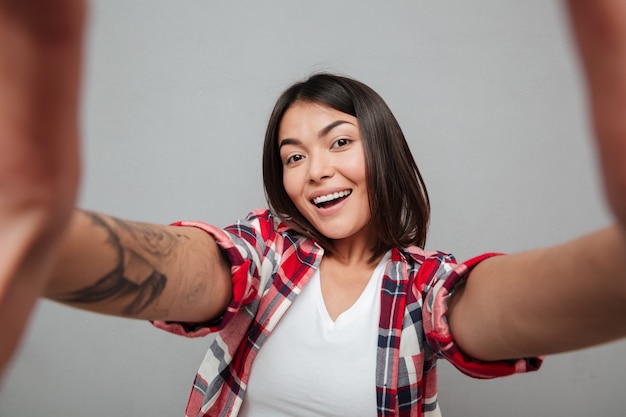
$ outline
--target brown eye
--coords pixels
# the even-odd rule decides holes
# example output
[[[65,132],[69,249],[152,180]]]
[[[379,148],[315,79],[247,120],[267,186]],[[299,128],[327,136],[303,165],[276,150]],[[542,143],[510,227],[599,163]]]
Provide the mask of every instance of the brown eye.
[[[341,138],[341,139],[336,140],[332,145],[333,148],[337,148],[345,146],[352,142],[350,139],[345,138]]]
[[[299,161],[303,159],[304,157],[303,155],[297,154],[289,157],[285,162],[285,164],[291,164]]]

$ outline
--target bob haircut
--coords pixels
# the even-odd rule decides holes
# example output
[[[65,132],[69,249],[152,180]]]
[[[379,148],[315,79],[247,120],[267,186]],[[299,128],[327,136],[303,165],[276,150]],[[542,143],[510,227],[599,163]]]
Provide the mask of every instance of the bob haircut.
[[[358,81],[342,76],[325,73],[318,73],[287,88],[278,99],[269,119],[263,150],[263,179],[266,198],[270,208],[276,215],[300,233],[312,238],[328,252],[333,253],[333,241],[318,232],[297,209],[287,194],[283,184],[283,165],[279,155],[278,134],[284,113],[296,102],[309,102],[324,105],[357,118],[365,155],[366,178],[371,216],[370,226],[376,239],[372,242],[373,260],[391,248],[415,245],[423,248],[426,239],[430,210],[429,198],[424,182],[398,123],[383,99],[373,89]]]

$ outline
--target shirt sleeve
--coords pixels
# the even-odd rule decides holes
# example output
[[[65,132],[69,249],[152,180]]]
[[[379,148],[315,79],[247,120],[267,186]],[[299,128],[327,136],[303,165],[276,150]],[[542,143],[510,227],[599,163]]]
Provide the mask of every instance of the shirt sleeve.
[[[438,356],[443,357],[463,373],[474,378],[485,379],[538,370],[543,361],[543,357],[535,357],[498,361],[481,361],[470,357],[462,352],[458,347],[450,331],[446,317],[447,309],[447,301],[454,290],[464,283],[472,269],[482,261],[493,256],[500,255],[496,253],[488,253],[471,259],[458,265],[452,258],[443,261],[439,259],[427,259],[420,269],[419,274],[426,275],[431,284],[425,298],[423,313],[425,337]]]
[[[172,224],[176,226],[196,227],[206,232],[213,237],[222,252],[230,262],[231,268],[233,295],[231,301],[221,316],[211,321],[199,323],[163,321],[153,321],[152,324],[159,328],[175,334],[191,337],[201,337],[213,332],[219,331],[229,324],[243,307],[255,299],[259,292],[261,268],[270,232],[274,231],[270,224],[273,224],[273,219],[268,211],[251,212],[247,218],[223,229],[199,221],[183,221]]]

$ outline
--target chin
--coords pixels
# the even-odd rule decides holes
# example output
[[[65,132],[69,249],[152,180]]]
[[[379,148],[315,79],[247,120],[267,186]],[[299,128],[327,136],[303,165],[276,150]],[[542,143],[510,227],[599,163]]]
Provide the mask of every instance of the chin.
[[[329,239],[336,241],[341,240],[348,239],[353,237],[359,232],[355,233],[354,231],[339,231],[336,229],[332,229],[334,230],[326,231],[320,231],[323,235]]]

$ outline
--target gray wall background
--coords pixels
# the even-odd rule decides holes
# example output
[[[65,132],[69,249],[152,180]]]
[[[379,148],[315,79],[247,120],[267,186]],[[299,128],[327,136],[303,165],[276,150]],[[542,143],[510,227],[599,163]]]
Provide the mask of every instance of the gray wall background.
[[[560,242],[610,223],[610,217],[603,203],[585,111],[584,93],[559,2],[551,1],[450,0],[446,1],[300,1],[229,2],[145,0],[98,0],[93,2],[84,88],[84,177],[80,205],[124,218],[164,223],[180,219],[199,219],[223,226],[264,204],[260,175],[260,156],[265,123],[276,96],[291,82],[319,69],[351,74],[380,92],[399,119],[431,191],[433,214],[429,248],[453,252],[460,260],[490,250],[512,252]],[[185,339],[153,329],[148,323],[100,316],[41,301],[21,349],[0,388],[0,416],[182,416],[195,371],[209,341]],[[548,358],[539,373],[489,381],[473,381],[441,362],[440,395],[444,416],[625,416],[626,341],[605,346]]]

